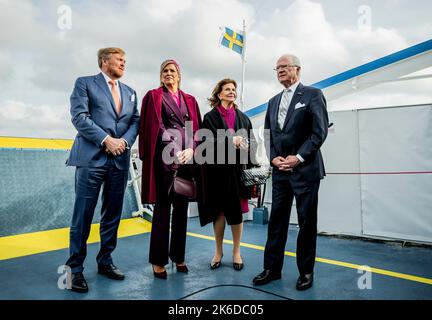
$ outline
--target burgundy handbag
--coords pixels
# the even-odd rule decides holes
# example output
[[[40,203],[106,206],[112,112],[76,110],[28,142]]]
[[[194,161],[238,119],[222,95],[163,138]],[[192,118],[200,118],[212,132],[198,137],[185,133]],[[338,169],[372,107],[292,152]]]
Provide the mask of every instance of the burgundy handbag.
[[[177,194],[183,195],[191,200],[195,200],[196,198],[196,183],[195,179],[190,180],[180,177],[177,176],[177,171],[175,171],[174,176],[173,184],[174,192]]]

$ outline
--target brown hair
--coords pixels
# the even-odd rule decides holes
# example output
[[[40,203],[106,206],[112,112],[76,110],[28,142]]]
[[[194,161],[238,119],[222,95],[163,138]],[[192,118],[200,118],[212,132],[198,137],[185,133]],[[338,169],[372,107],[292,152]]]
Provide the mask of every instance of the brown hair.
[[[110,47],[106,48],[103,48],[99,49],[97,54],[98,58],[98,64],[101,69],[102,65],[103,60],[106,60],[110,58],[111,54],[118,54],[125,55],[125,51],[123,49],[114,47]]]
[[[221,102],[221,101],[218,96],[222,91],[224,85],[229,84],[233,84],[237,90],[237,85],[236,81],[232,79],[227,78],[218,82],[213,90],[213,91],[210,98],[207,99],[211,107],[215,107],[219,105]]]

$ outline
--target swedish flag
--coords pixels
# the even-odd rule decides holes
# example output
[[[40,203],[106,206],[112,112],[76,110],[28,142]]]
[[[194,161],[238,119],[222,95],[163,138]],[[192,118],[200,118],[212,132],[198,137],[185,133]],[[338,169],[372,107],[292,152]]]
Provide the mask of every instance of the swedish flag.
[[[244,36],[239,32],[237,32],[227,27],[223,27],[225,28],[222,28],[222,32],[223,32],[220,43],[221,45],[230,49],[240,54],[241,55],[243,54],[244,40]]]

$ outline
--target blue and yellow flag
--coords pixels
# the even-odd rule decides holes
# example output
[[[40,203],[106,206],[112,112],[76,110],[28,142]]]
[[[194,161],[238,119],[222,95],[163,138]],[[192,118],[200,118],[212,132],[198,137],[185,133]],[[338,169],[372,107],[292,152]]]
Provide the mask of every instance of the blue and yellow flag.
[[[227,27],[223,27],[222,29],[221,27],[222,33],[221,39],[219,44],[234,51],[240,54],[241,55],[243,54],[244,44],[244,37],[242,33],[241,32],[237,32]]]

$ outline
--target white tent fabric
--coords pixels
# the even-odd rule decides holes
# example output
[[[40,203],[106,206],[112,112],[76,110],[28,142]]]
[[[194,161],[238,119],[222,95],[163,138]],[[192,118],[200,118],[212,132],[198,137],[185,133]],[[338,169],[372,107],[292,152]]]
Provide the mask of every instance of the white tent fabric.
[[[336,112],[329,113],[334,126],[331,130],[323,148],[323,153],[328,175],[323,182],[320,194],[319,217],[319,230],[325,232],[388,238],[432,243],[432,105],[398,107]]]

